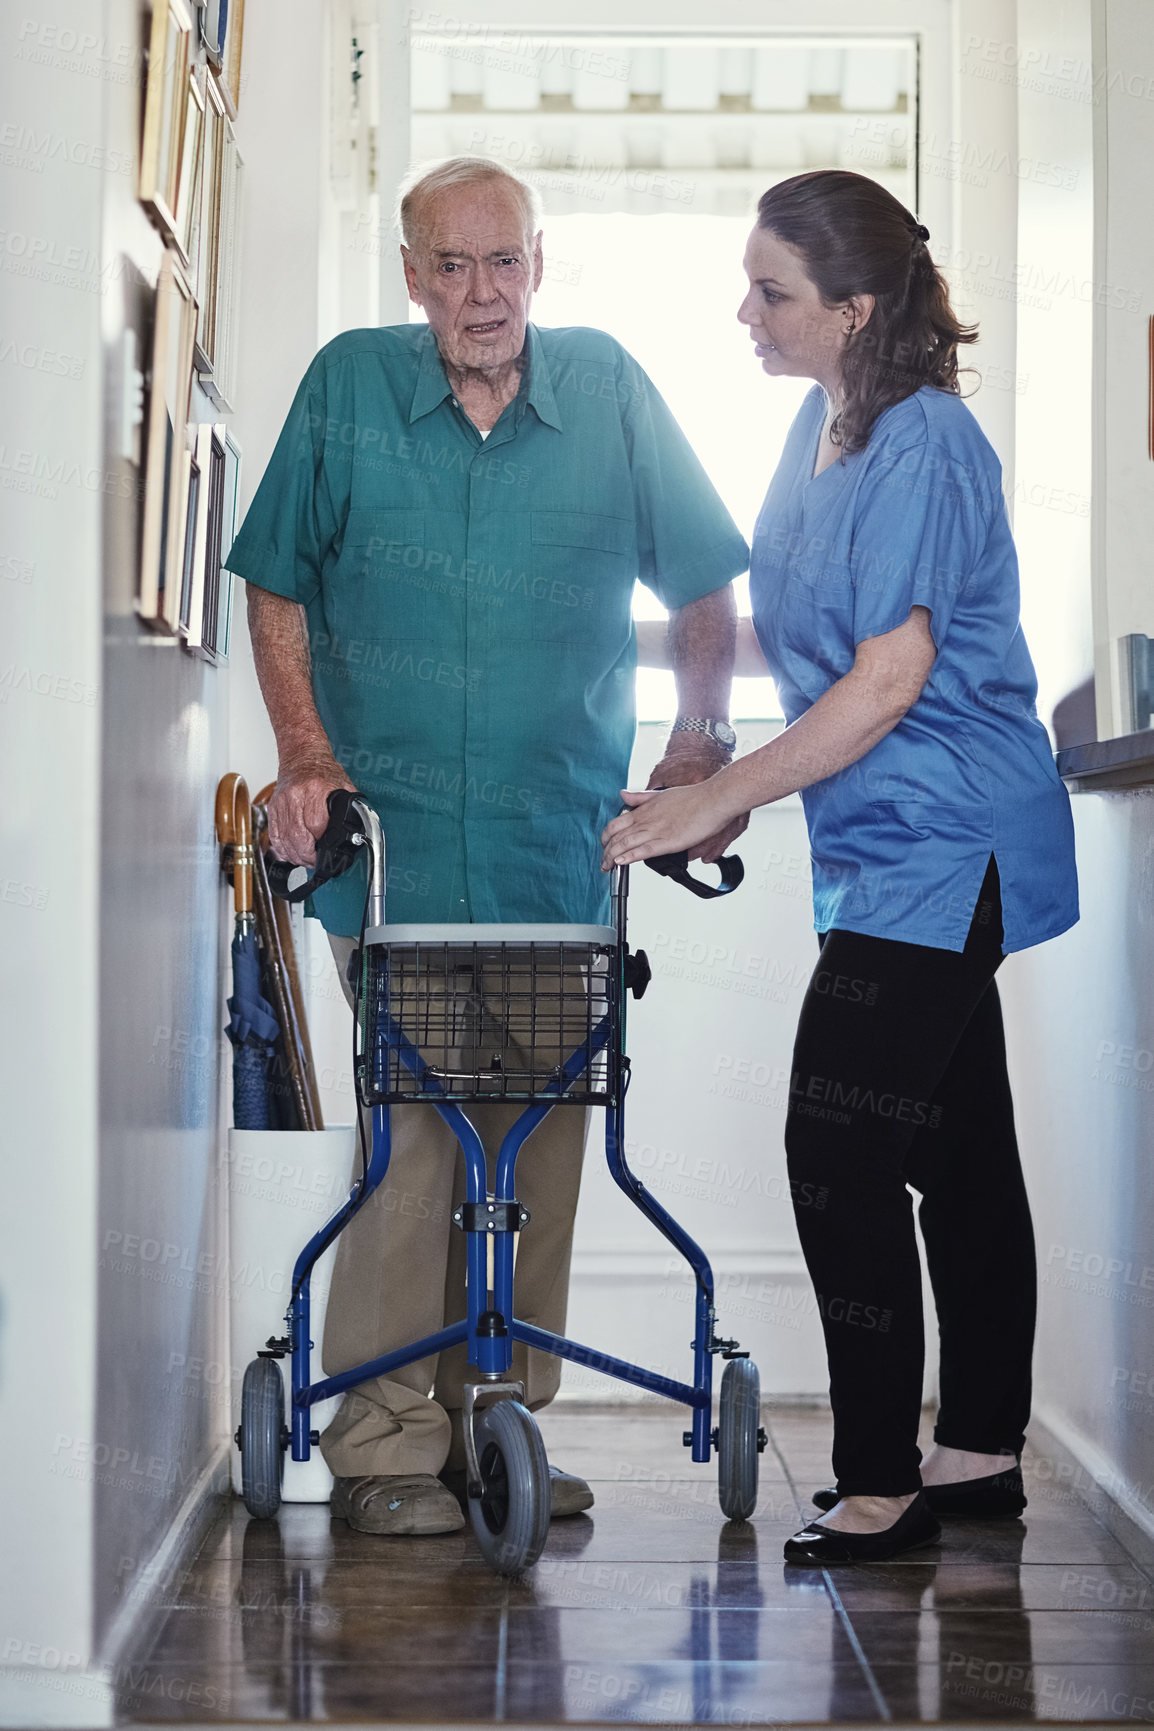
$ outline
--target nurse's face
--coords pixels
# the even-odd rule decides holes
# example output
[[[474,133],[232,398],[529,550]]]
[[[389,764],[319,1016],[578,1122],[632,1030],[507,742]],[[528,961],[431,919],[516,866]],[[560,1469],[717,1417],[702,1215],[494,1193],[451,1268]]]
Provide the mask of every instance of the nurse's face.
[[[764,371],[773,376],[797,376],[816,379],[832,392],[840,381],[841,356],[856,314],[852,302],[832,308],[825,306],[814,283],[806,273],[800,253],[771,232],[756,226],[749,237],[743,262],[750,286],[736,316],[749,330]]]

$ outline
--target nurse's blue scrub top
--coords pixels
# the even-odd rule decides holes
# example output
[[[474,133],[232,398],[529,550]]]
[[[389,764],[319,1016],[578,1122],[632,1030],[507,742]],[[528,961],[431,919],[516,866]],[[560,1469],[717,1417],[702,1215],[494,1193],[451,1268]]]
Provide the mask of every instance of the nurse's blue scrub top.
[[[855,764],[802,791],[812,852],[815,925],[961,952],[990,857],[995,855],[1001,882],[1005,953],[1028,947],[1067,930],[1079,917],[1069,797],[1057,774],[1047,734],[1036,715],[1037,680],[1019,621],[1018,567],[1002,492],[1000,462],[961,399],[927,386],[879,416],[865,450],[839,460],[812,478],[826,408],[823,391],[815,386],[793,423],[754,532],[750,584],[755,628],[790,724],[852,667],[857,644],[901,626],[915,604],[929,608],[937,656],[922,694],[892,731]]]

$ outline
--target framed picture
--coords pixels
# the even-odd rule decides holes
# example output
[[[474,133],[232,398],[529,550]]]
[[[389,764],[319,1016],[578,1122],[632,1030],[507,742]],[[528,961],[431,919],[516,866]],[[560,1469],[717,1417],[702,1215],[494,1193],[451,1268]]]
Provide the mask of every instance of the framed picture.
[[[206,534],[203,589],[201,601],[201,649],[205,656],[214,660],[218,658],[219,622],[226,456],[224,437],[226,428],[222,424],[212,428],[209,444],[209,483],[207,509],[205,514]]]
[[[190,490],[189,527],[186,545],[187,592],[182,588],[181,632],[189,649],[212,661],[223,658],[220,652],[220,603],[222,547],[225,521],[227,455],[225,425],[199,425],[192,460],[196,492],[195,511]]]
[[[223,98],[231,118],[237,119],[241,89],[241,70],[245,9],[245,0],[229,0],[226,41],[219,77]]]
[[[225,452],[221,522],[221,544],[216,639],[216,658],[218,662],[227,660],[230,648],[233,598],[233,573],[225,567],[236,533],[240,483],[241,451],[230,428],[223,428]]]
[[[138,196],[169,242],[179,244],[177,209],[179,205],[187,142],[186,115],[189,96],[192,15],[185,0],[154,0],[148,58]]]
[[[190,475],[187,448],[187,423],[191,385],[196,309],[192,291],[175,251],[168,249],[163,255],[157,283],[145,423],[145,467],[138,611],[143,620],[158,629],[174,633],[178,624],[185,553],[186,498]]]
[[[217,313],[217,291],[220,266],[221,204],[224,163],[225,130],[228,122],[217,81],[209,76],[206,87],[205,122],[196,283],[198,308],[196,331],[196,363],[202,374],[211,375],[214,369]]]
[[[222,133],[220,195],[216,237],[216,279],[209,291],[213,312],[211,369],[202,370],[201,381],[206,394],[221,412],[227,413],[234,409],[238,352],[240,234],[243,164],[230,120],[224,119]]]
[[[199,436],[193,450],[187,453],[186,509],[178,622],[179,632],[187,641],[195,618],[194,607],[200,600],[203,587],[203,545],[200,549],[201,558],[198,571],[198,540],[202,539],[201,516],[201,500],[208,490],[202,485],[204,474],[200,460],[201,453]],[[199,635],[199,621],[196,621],[196,634]]]
[[[205,110],[205,100],[197,73],[194,68],[189,77],[182,156],[182,169],[175,211],[175,229],[173,243],[189,270],[191,280],[195,282],[197,267],[196,251],[199,238]]]
[[[201,36],[209,63],[216,69],[221,66],[225,50],[230,23],[230,0],[199,0],[201,11]]]
[[[237,361],[239,357],[237,326],[240,310],[240,197],[244,188],[244,166],[231,121],[225,121],[225,141],[221,155],[220,192],[220,245],[216,251],[216,360],[211,381],[204,382],[204,388],[226,415],[237,404]]]

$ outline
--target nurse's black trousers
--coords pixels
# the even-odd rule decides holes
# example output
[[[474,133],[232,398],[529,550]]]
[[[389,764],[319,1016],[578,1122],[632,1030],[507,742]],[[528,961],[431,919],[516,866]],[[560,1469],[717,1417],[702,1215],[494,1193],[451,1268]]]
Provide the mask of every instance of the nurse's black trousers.
[[[1016,1141],[995,972],[1002,959],[1001,904],[996,866],[992,857],[962,954],[834,929],[827,933],[802,1008],[793,1060],[785,1142],[795,1215],[825,1334],[835,1428],[833,1463],[840,1494],[904,1495],[920,1488],[918,1433],[924,1353],[921,1276],[909,1186],[921,1194],[919,1214],[940,1331],[940,1405],[934,1440],[960,1450],[1021,1453],[1029,1410],[1037,1285],[1033,1234]]]

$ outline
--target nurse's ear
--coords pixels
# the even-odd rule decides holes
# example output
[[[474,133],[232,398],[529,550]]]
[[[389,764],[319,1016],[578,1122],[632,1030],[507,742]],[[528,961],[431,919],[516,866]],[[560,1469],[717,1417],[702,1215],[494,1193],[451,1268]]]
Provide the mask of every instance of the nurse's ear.
[[[869,294],[851,296],[844,304],[843,313],[843,334],[849,339],[862,330],[869,321],[875,307],[875,297]]]

